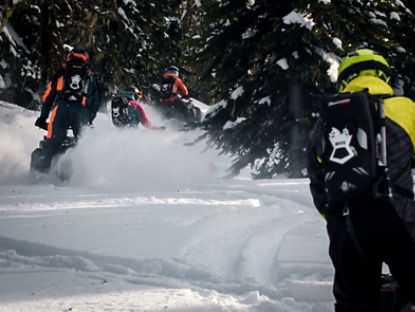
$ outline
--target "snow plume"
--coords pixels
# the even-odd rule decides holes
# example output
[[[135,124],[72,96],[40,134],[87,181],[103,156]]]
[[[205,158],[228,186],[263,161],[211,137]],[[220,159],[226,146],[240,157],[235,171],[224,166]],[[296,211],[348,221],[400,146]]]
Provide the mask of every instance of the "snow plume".
[[[199,133],[178,131],[174,124],[167,124],[166,131],[152,131],[143,127],[127,129],[119,129],[114,127],[109,116],[99,113],[94,122],[94,128],[85,130],[77,146],[60,157],[56,164],[50,171],[59,173],[69,168],[72,172],[72,177],[69,182],[70,186],[101,188],[107,190],[129,190],[170,189],[175,190],[205,183],[218,176],[223,175],[230,164],[224,157],[219,157],[217,151],[207,150],[204,143],[189,146]],[[46,132],[33,126],[39,112],[26,111],[15,105],[0,102],[0,184],[30,184],[36,182],[29,172],[31,152],[36,148]],[[157,120],[158,116],[146,107],[150,119],[157,125],[163,124],[161,120]],[[53,176],[45,178],[44,183],[59,183],[58,178]]]
[[[28,180],[28,174],[30,162],[30,157],[31,151],[35,149],[45,132],[34,127],[34,121],[36,117],[36,113],[32,111],[28,111],[16,106],[0,101],[0,184],[5,184],[18,182],[22,183]]]
[[[188,146],[196,137],[196,133],[182,132],[168,127],[165,131],[152,131],[143,127],[127,129],[118,129],[113,126],[109,117],[101,114],[96,119],[94,129],[87,130],[76,148],[65,156],[71,159],[73,174],[70,184],[74,186],[80,186],[97,187],[106,189],[125,190],[176,189],[193,185],[203,184],[217,174],[221,161],[217,155],[216,151],[205,151],[204,143],[192,146]],[[65,161],[64,156],[61,161]]]

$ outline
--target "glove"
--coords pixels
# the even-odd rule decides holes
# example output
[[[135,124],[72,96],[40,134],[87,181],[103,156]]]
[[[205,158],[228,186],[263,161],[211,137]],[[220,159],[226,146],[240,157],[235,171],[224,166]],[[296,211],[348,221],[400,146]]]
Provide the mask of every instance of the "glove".
[[[47,130],[48,124],[46,121],[46,118],[40,117],[35,121],[35,126],[36,126],[42,129]]]

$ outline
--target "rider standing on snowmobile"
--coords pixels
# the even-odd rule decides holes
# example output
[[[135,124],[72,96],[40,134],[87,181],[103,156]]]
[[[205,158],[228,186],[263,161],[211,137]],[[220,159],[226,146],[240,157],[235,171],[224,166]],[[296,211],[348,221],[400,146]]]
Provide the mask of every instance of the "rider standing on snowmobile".
[[[162,109],[166,108],[166,107],[171,105],[181,113],[185,115],[187,114],[187,109],[185,105],[181,100],[178,94],[179,91],[184,98],[189,98],[189,93],[187,88],[183,82],[179,77],[179,70],[176,66],[172,65],[167,68],[163,76],[160,92],[161,96],[159,100],[161,104]]]
[[[71,127],[75,139],[77,139],[84,125],[91,124],[95,117],[100,105],[100,98],[97,83],[93,73],[89,69],[89,56],[85,49],[79,47],[71,50],[67,59],[64,65],[53,77],[49,83],[47,89],[42,97],[42,105],[40,117],[36,120],[35,125],[48,131],[43,149],[44,153],[44,163],[43,168],[46,172],[49,168],[53,157],[62,143],[66,136],[67,130]],[[46,122],[49,116],[49,123]]]
[[[183,97],[188,97],[189,93],[187,88],[183,82],[179,77],[179,70],[176,66],[172,65],[167,68],[164,75],[163,74],[163,79],[161,89],[161,95],[160,102],[174,102],[179,99],[178,92],[180,92]]]
[[[330,241],[329,253],[335,269],[333,291],[336,302],[335,312],[371,312],[380,311],[380,294],[382,262],[386,263],[404,295],[415,305],[415,211],[411,165],[411,157],[415,149],[415,104],[408,98],[394,96],[393,90],[389,84],[389,64],[382,56],[369,49],[362,49],[348,55],[341,63],[338,70],[338,88],[341,93],[367,90],[371,95],[385,95],[385,114],[387,164],[393,197],[376,197],[369,191],[357,199],[346,201],[341,198],[329,197],[326,185],[330,179],[329,175],[335,172],[325,172],[323,159],[325,126],[321,118],[317,121],[311,133],[307,149],[308,157],[308,171],[311,183],[310,187],[316,209],[325,217]],[[414,311],[407,309],[403,311]]]

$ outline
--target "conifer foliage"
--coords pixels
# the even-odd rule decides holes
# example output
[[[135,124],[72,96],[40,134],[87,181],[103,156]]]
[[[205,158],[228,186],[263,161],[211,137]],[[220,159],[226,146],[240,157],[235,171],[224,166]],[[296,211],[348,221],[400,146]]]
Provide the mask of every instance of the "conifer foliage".
[[[304,176],[305,141],[313,121],[313,112],[318,111],[318,102],[313,94],[335,92],[334,85],[336,65],[344,54],[357,48],[369,47],[378,50],[394,65],[405,73],[399,77],[408,82],[409,73],[400,64],[400,60],[413,57],[413,43],[407,40],[414,33],[401,22],[405,20],[405,25],[413,25],[414,16],[403,1],[362,1],[358,0],[338,1],[323,0],[307,1],[229,1],[205,1],[206,16],[204,24],[209,25],[204,37],[205,47],[199,54],[199,60],[210,64],[204,75],[204,79],[214,86],[214,97],[221,100],[220,104],[203,125],[210,142],[222,151],[236,156],[232,169],[235,174],[248,165],[252,166],[255,177],[273,177],[282,172],[291,177]]]

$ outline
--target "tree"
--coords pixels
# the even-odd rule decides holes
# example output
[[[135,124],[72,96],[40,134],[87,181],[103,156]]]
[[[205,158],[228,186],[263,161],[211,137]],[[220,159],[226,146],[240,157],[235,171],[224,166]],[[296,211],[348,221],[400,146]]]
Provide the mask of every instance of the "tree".
[[[413,16],[400,2],[375,0],[363,2],[359,0],[340,1],[309,1],[297,0],[290,3],[270,1],[206,1],[202,3],[207,13],[202,23],[210,26],[201,39],[206,47],[197,54],[197,59],[210,64],[203,77],[213,88],[212,96],[221,101],[216,111],[209,116],[202,126],[209,143],[224,152],[236,156],[232,168],[234,174],[249,164],[253,169],[253,175],[262,178],[284,173],[291,177],[303,176],[305,166],[305,143],[307,133],[313,123],[313,112],[318,112],[318,102],[311,94],[335,92],[333,73],[341,55],[360,47],[376,48],[395,64],[407,42],[396,34],[402,30],[402,24],[397,22],[396,17],[413,21]],[[413,30],[405,29],[407,35],[412,35]]]

